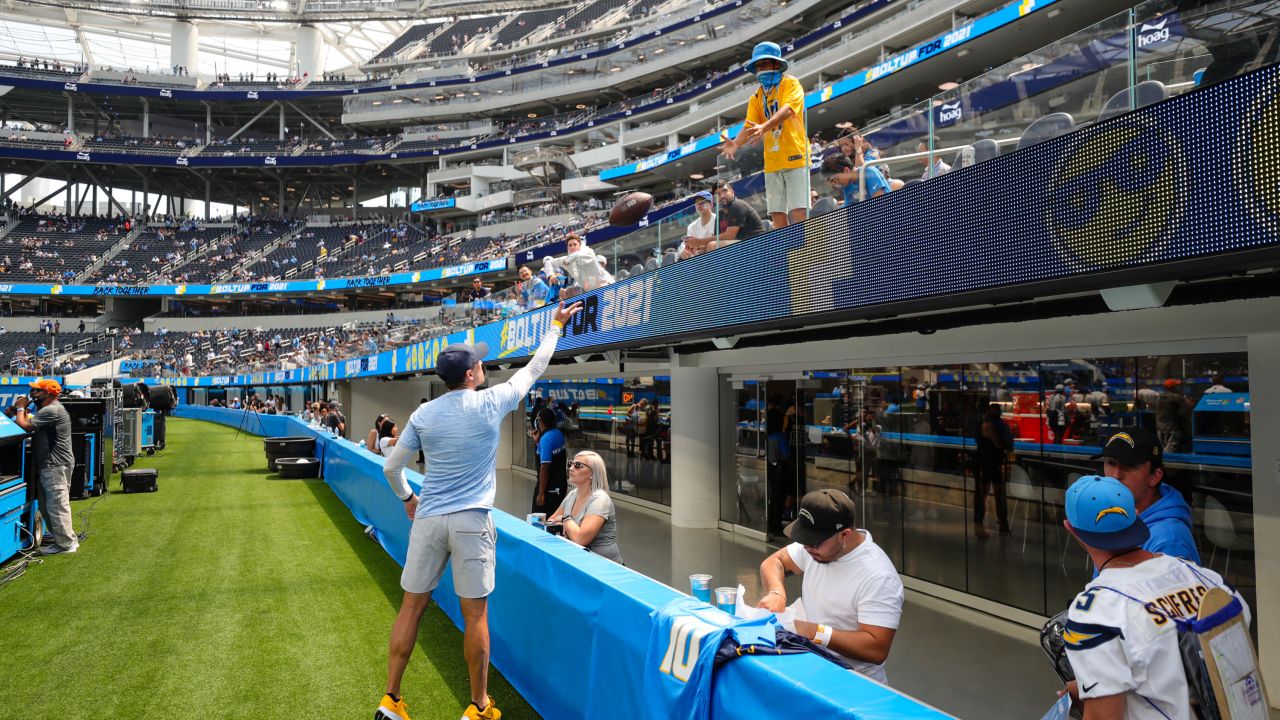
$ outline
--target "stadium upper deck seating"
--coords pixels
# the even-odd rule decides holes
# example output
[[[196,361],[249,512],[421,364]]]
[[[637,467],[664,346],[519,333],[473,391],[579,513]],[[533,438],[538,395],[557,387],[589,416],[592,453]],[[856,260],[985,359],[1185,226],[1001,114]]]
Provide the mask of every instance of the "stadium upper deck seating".
[[[481,32],[486,32],[495,27],[505,19],[506,15],[487,16],[459,19],[447,27],[428,44],[427,53],[434,54],[455,53],[461,50],[467,42]]]
[[[393,58],[399,51],[413,43],[423,40],[447,22],[441,21],[432,21],[414,25],[410,27],[370,60],[371,63],[375,63]]]
[[[0,275],[5,281],[26,280],[39,280],[64,282],[73,278],[101,256],[126,235],[125,220],[92,218],[83,219],[54,216],[29,215],[21,219],[0,243],[0,265],[5,269]]]
[[[258,252],[265,248],[296,227],[294,223],[279,221],[257,222],[242,230],[238,234],[220,243],[218,248],[211,251],[196,261],[184,265],[174,271],[187,282],[212,282],[218,280]]]

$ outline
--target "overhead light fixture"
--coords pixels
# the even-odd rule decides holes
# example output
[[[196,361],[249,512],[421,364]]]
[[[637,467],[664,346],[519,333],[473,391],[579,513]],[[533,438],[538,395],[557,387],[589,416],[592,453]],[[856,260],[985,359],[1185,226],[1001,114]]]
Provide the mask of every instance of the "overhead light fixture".
[[[694,173],[689,176],[691,180],[696,180],[694,181],[702,180],[706,177],[700,173]]]
[[[1047,16],[1048,19],[1052,19],[1056,17],[1061,14],[1061,8],[1055,8],[1050,10]]]
[[[527,116],[529,119],[537,118],[537,114],[535,113],[528,113]]]
[[[953,90],[959,87],[959,83],[952,81],[942,82],[938,87],[940,89],[938,90],[947,91]]]
[[[585,104],[578,104],[574,107],[579,110],[582,110],[586,108]]]
[[[653,52],[656,54],[661,54],[665,52],[665,48],[656,48]]]
[[[618,72],[622,69],[621,68],[615,66],[610,69],[610,72]]]
[[[372,102],[372,106],[379,106],[384,103],[381,103],[383,102],[379,100],[377,101]]]

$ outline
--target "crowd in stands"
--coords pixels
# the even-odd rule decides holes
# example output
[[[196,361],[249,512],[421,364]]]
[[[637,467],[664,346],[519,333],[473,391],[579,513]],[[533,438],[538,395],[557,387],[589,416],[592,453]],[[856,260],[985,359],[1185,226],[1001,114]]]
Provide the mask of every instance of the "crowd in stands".
[[[31,58],[20,56],[15,63],[16,68],[24,68],[56,72],[62,72],[79,74],[88,71],[88,65],[79,63],[64,63],[58,60],[54,60]]]
[[[369,355],[438,337],[460,328],[449,322],[396,321],[391,317],[384,323],[349,323],[341,326],[273,329],[233,329],[187,332],[170,331],[163,328],[149,334],[135,329],[121,332],[129,341],[125,357],[133,360],[154,362],[157,376],[203,376],[293,369]]]

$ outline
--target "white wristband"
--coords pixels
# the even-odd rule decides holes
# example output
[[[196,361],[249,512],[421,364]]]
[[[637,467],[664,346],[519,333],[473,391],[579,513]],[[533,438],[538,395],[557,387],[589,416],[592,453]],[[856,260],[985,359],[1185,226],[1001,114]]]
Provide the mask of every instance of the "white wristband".
[[[828,647],[832,638],[833,630],[830,626],[822,624],[817,625],[817,631],[813,641],[820,646]]]

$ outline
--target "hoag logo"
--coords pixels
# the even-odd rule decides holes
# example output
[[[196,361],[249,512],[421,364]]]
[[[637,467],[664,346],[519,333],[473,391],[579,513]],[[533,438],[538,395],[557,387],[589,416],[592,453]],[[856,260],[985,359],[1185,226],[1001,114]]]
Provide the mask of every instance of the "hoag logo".
[[[1051,198],[1045,223],[1059,248],[1073,263],[1096,267],[1114,267],[1149,257],[1178,224],[1186,197],[1187,164],[1180,144],[1172,134],[1146,120],[1132,118],[1098,125],[1080,132],[1078,138],[1064,152],[1049,181],[1047,197]]]
[[[159,90],[159,96],[165,98],[173,98],[173,93],[171,89],[164,88]]]
[[[252,100],[258,100],[259,96],[257,91],[248,91],[246,94],[247,99]]]
[[[1257,94],[1252,105],[1246,113],[1235,153],[1232,159],[1233,169],[1232,175],[1237,191],[1256,219],[1272,232],[1280,232],[1280,164],[1275,161],[1280,148],[1280,75],[1274,75]]]
[[[1167,41],[1171,38],[1170,30],[1167,26],[1169,20],[1167,17],[1156,23],[1143,23],[1141,26],[1137,35],[1137,47],[1142,48],[1158,43]]]
[[[79,161],[83,161],[87,162],[91,160],[90,154],[86,152],[78,152],[76,155],[76,159]]]
[[[937,120],[937,124],[951,124],[962,120],[962,110],[960,101],[958,100],[952,103],[944,103],[939,106]]]
[[[64,90],[71,92],[78,92],[78,84],[69,82],[64,84]]]
[[[274,156],[266,156],[264,159],[264,164],[268,166],[277,166],[277,158]]]
[[[186,157],[178,157],[176,160],[176,165],[181,166],[189,166],[189,159]]]

